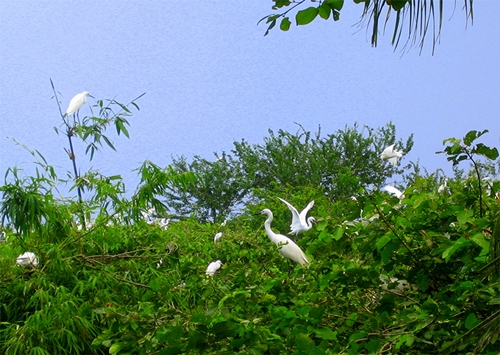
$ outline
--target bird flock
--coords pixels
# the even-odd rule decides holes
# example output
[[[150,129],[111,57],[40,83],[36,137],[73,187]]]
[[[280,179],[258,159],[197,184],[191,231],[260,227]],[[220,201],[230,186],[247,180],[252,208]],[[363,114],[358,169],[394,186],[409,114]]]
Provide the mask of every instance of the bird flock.
[[[264,223],[265,231],[268,237],[277,247],[279,253],[284,257],[297,263],[302,266],[308,266],[310,262],[305,254],[302,250],[295,242],[299,234],[307,231],[311,229],[316,220],[313,216],[307,217],[308,212],[314,207],[314,201],[309,202],[305,208],[299,213],[297,209],[287,201],[278,197],[288,208],[292,215],[292,220],[289,235],[294,235],[295,241],[287,236],[276,233],[272,230],[271,225],[273,218],[273,214],[271,210],[267,208],[262,210],[259,214],[265,214],[267,218]],[[72,98],[63,117],[67,117],[77,113],[80,109],[87,101],[87,96],[94,97],[85,91],[77,94]],[[150,225],[156,225],[164,230],[168,228],[170,219],[162,218],[158,218],[153,208],[145,212],[141,212],[146,223]],[[395,143],[383,149],[380,158],[384,161],[388,161],[394,168],[398,163],[398,159],[402,157],[404,152],[395,150]],[[38,257],[32,252],[25,252],[16,258],[16,264],[21,267],[37,267],[39,262]],[[220,269],[223,264],[221,260],[217,260],[209,263],[206,270],[206,276],[212,276]],[[400,199],[404,197],[403,193],[396,188],[391,186],[385,186],[384,190]],[[218,232],[214,237],[214,243],[219,242],[223,236],[223,232]],[[444,186],[440,186],[440,193],[446,188],[446,180]],[[157,268],[161,267],[163,260],[161,259],[157,264]],[[223,220],[222,227],[226,225],[227,220]],[[1,239],[4,240],[5,234],[3,234]]]
[[[259,213],[268,216],[264,224],[265,231],[268,237],[277,247],[280,254],[284,257],[297,263],[302,266],[306,266],[310,265],[310,261],[300,247],[290,237],[276,233],[272,230],[271,225],[274,217],[272,211],[267,208]],[[315,217],[307,217],[308,212],[314,207],[314,201],[309,202],[305,208],[299,213],[295,207],[287,201],[282,198],[278,197],[288,208],[292,215],[292,221],[290,225],[290,230],[289,235],[294,235],[296,241],[299,234],[307,231],[311,229],[316,221]],[[399,160],[405,153],[395,149],[395,143],[384,149],[379,157],[384,161],[388,161],[393,167],[397,166]],[[206,270],[207,275],[212,276],[220,269],[223,263],[219,260],[210,262]],[[388,185],[384,187],[384,190],[401,200],[405,197],[402,192],[396,188]],[[214,243],[218,242],[224,233],[218,232],[214,238]]]

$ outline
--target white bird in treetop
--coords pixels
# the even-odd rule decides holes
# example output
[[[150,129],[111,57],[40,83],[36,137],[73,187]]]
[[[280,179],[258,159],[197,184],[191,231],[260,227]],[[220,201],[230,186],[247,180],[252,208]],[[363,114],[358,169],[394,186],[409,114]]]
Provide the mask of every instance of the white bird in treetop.
[[[292,214],[292,222],[290,225],[290,230],[289,234],[295,234],[295,238],[299,233],[307,231],[312,228],[313,224],[312,223],[316,221],[314,217],[310,217],[306,219],[306,216],[309,211],[314,205],[314,201],[312,201],[299,213],[297,209],[287,201],[283,199],[278,197],[281,201],[287,205]]]
[[[402,192],[398,189],[392,186],[388,185],[384,187],[384,190],[388,192],[388,193],[393,195],[399,199],[405,198]]]
[[[214,262],[211,262],[208,266],[206,270],[206,275],[213,276],[220,268],[222,264],[223,263],[219,260],[218,260]]]
[[[438,189],[438,193],[440,193],[444,192],[447,188],[447,183],[448,179],[446,178],[445,177],[443,184],[440,185]]]
[[[78,111],[87,101],[87,96],[94,97],[91,95],[86,91],[83,92],[76,95],[72,98],[66,111],[66,112],[65,116],[69,116]]]
[[[21,267],[34,267],[38,266],[38,257],[32,252],[25,252],[17,257],[16,260],[16,264]]]
[[[396,166],[398,162],[398,159],[404,155],[404,152],[395,150],[394,148],[395,144],[392,144],[384,149],[380,156],[382,160],[387,160],[394,166]]]
[[[215,236],[214,239],[214,243],[221,239],[221,238],[223,234],[222,232],[218,232]]]
[[[271,223],[273,219],[272,211],[268,209],[264,209],[259,213],[267,215],[267,219],[265,222],[265,230],[267,235],[272,242],[276,244],[281,255],[302,265],[302,266],[311,264],[310,263],[305,254],[296,243],[286,236],[273,232],[271,228]]]

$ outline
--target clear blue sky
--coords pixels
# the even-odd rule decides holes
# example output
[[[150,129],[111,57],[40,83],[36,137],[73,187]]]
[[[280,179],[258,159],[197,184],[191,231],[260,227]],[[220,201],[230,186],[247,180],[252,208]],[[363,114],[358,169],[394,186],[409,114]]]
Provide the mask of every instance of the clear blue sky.
[[[396,124],[399,136],[405,139],[410,133],[415,133],[415,147],[405,159],[419,162],[431,172],[438,168],[450,168],[444,156],[433,153],[442,149],[443,138],[462,137],[470,129],[491,130],[484,142],[499,147],[500,141],[500,0],[474,1],[474,23],[466,25],[461,1],[447,1],[441,40],[433,57],[429,44],[420,56],[417,48],[404,55],[389,46],[390,34],[382,35],[378,49],[369,45],[369,32],[355,28],[363,7],[346,0],[339,22],[317,20],[308,26],[294,27],[285,33],[276,28],[264,38],[265,26],[257,26],[257,20],[270,13],[271,1],[111,1],[1,1],[0,6],[0,175],[10,166],[20,165],[29,171],[32,157],[5,137],[11,137],[43,153],[49,162],[58,167],[61,178],[72,167],[65,153],[66,137],[55,135],[53,128],[61,123],[49,80],[53,80],[61,96],[63,111],[74,94],[87,90],[98,99],[113,98],[125,102],[146,91],[145,95],[138,103],[142,109],[131,120],[131,139],[113,136],[118,152],[104,150],[89,164],[80,146],[77,155],[82,171],[92,166],[107,175],[120,174],[125,177],[129,191],[135,188],[134,169],[147,159],[165,167],[175,155],[212,157],[212,151],[230,151],[234,139],[260,143],[269,128],[297,131],[296,121],[312,132],[320,125],[325,134],[355,123],[377,127],[391,121]],[[86,106],[80,114],[90,112]]]

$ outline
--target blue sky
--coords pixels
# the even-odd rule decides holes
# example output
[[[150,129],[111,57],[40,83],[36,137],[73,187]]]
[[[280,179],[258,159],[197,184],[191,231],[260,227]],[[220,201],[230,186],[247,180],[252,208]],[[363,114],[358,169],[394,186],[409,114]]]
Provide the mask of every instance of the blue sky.
[[[438,168],[450,168],[444,156],[433,154],[443,148],[442,141],[449,137],[461,137],[471,129],[490,129],[483,142],[500,147],[500,2],[495,0],[475,1],[473,25],[466,23],[461,1],[446,1],[441,41],[432,57],[430,40],[420,56],[418,47],[403,55],[389,45],[390,33],[380,37],[380,46],[375,48],[370,47],[368,31],[355,27],[363,7],[346,0],[339,22],[317,20],[306,26],[293,26],[285,33],[276,28],[264,37],[266,27],[256,22],[270,12],[271,1],[248,1],[244,3],[229,1],[108,1],[1,1],[0,6],[0,175],[10,166],[19,165],[30,172],[31,156],[6,137],[11,137],[41,152],[63,178],[71,167],[64,150],[67,137],[55,135],[53,128],[61,123],[49,80],[53,80],[65,110],[73,95],[86,90],[98,99],[115,98],[123,103],[145,92],[145,96],[138,102],[141,110],[131,118],[130,139],[112,136],[118,151],[104,150],[89,163],[78,145],[77,157],[82,171],[93,167],[108,175],[122,174],[129,190],[134,190],[137,180],[133,171],[146,159],[165,167],[174,155],[213,157],[212,152],[231,151],[233,141],[244,139],[253,143],[261,142],[268,129],[297,131],[296,121],[308,130],[316,131],[319,124],[325,134],[355,123],[376,127],[392,121],[403,139],[414,132],[416,146],[405,159],[418,161],[431,172]],[[83,107],[81,114],[89,113],[88,107]]]

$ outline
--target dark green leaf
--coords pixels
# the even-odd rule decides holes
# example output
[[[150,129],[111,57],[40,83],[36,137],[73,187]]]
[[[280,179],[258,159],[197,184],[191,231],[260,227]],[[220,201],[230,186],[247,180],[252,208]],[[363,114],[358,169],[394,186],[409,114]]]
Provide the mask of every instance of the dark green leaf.
[[[494,160],[498,158],[499,157],[499,153],[496,147],[492,148],[491,148],[481,143],[478,143],[473,151],[475,153],[480,154],[492,160]]]
[[[214,324],[211,330],[217,337],[221,338],[232,337],[237,335],[238,334],[241,327],[240,325],[234,322],[230,321],[224,321]]]
[[[296,17],[296,21],[297,25],[306,25],[310,23],[315,19],[319,12],[319,11],[317,7],[310,7],[308,8],[297,12]]]
[[[325,327],[320,329],[315,330],[316,337],[327,340],[337,340],[337,332],[331,330],[333,329]]]
[[[199,323],[206,324],[207,320],[206,315],[202,313],[197,313],[192,316],[190,320],[193,323]]]
[[[344,2],[344,0],[325,0],[324,3],[325,4],[331,8],[331,9],[340,11],[342,9]]]
[[[153,291],[158,291],[159,287],[160,289],[160,284],[158,279],[153,279],[149,282],[148,286],[149,285]]]
[[[277,9],[281,8],[281,7],[290,5],[290,0],[273,0],[275,4],[272,7],[272,9],[276,10]]]
[[[328,19],[332,10],[326,3],[323,3],[322,5],[318,7],[318,13],[320,17],[326,20],[327,19]]]
[[[417,285],[421,291],[422,290],[424,292],[428,289],[430,281],[429,276],[425,272],[421,270],[418,274],[417,279]]]
[[[340,18],[340,12],[336,10],[333,10],[333,15],[332,17],[334,21],[338,21]]]
[[[273,19],[267,29],[264,35],[264,36],[268,35],[269,31],[273,28],[275,27],[276,23],[276,19]]]
[[[290,27],[291,23],[288,17],[284,17],[281,22],[280,25],[280,29],[283,31],[288,31]]]
[[[302,334],[297,334],[295,337],[295,342],[297,346],[298,349],[304,352],[310,352],[315,347],[314,345],[314,341],[306,334],[304,334],[300,333]]]
[[[387,1],[392,7],[395,11],[398,11],[404,7],[409,1],[410,0],[391,0]]]
[[[468,132],[464,138],[463,141],[466,146],[470,146],[473,141],[478,138],[478,133],[476,130],[472,130]]]
[[[337,241],[341,239],[344,233],[345,229],[342,227],[336,227],[333,236],[333,238]]]
[[[471,329],[480,323],[481,321],[482,320],[478,319],[474,313],[470,313],[467,317],[465,321],[465,327],[469,330]]]

